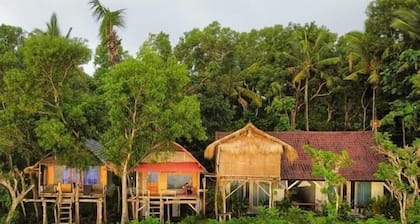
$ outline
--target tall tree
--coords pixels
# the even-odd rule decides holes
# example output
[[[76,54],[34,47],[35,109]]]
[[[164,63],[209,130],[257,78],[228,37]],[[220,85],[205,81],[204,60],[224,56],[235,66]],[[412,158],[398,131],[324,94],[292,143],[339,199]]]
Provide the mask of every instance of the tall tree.
[[[349,69],[350,73],[345,79],[350,80],[356,81],[359,79],[359,75],[367,75],[366,82],[370,84],[372,91],[372,121],[377,120],[376,101],[377,103],[376,97],[378,88],[380,84],[380,74],[381,64],[383,57],[383,50],[380,45],[371,34],[354,31],[346,34],[346,38],[348,42],[349,51],[348,56]],[[372,127],[375,129],[378,127]]]
[[[294,113],[296,114],[299,109],[301,100],[299,102],[300,95],[303,91],[304,100],[303,100],[305,115],[305,129],[309,132],[309,105],[310,97],[313,98],[328,95],[328,92],[321,92],[324,86],[328,86],[332,84],[332,77],[325,68],[326,66],[336,64],[340,61],[339,57],[333,55],[333,44],[336,37],[327,31],[322,29],[315,33],[311,33],[311,30],[315,29],[313,24],[304,26],[301,31],[297,26],[297,39],[292,46],[290,52],[284,52],[285,56],[291,61],[292,66],[286,69],[293,76],[292,81],[295,90],[296,104]],[[316,92],[310,93],[310,81],[313,80],[316,74],[322,82],[318,82],[315,87]]]
[[[416,139],[411,146],[406,146],[402,148],[398,147],[390,140],[390,136],[387,134],[377,134],[375,138],[377,143],[375,150],[380,153],[386,156],[387,162],[380,163],[375,176],[381,179],[384,179],[398,202],[400,207],[400,219],[403,224],[409,223],[409,221],[419,221],[417,220],[407,220],[407,209],[413,206],[415,201],[419,199],[419,182],[418,177],[420,174],[420,140]]]
[[[8,196],[1,195],[2,198],[10,197],[10,204],[4,203],[4,207],[8,206],[7,215],[0,218],[0,222],[11,223],[18,222],[16,212],[17,206],[22,203],[23,199],[34,186],[34,184],[27,184],[22,171],[24,167],[29,165],[35,158],[38,158],[40,151],[35,142],[29,133],[33,133],[34,123],[32,118],[25,113],[16,110],[16,101],[12,99],[9,88],[9,83],[12,72],[22,68],[22,58],[18,51],[22,44],[25,38],[22,28],[5,25],[1,25],[0,28],[0,162],[0,186]]]
[[[312,148],[308,145],[304,145],[304,150],[310,154],[312,161],[312,171],[314,176],[320,177],[324,178],[325,183],[325,187],[323,189],[323,193],[329,194],[332,190],[333,194],[333,197],[329,198],[329,203],[333,205],[333,208],[328,215],[331,217],[335,218],[337,217],[340,201],[339,189],[341,185],[346,183],[345,179],[339,172],[340,169],[347,167],[353,162],[349,155],[348,151],[344,150],[339,153],[335,153],[327,150],[317,149]]]
[[[117,27],[124,28],[124,21],[123,17],[124,9],[120,9],[118,10],[112,11],[108,8],[104,7],[99,0],[90,0],[89,4],[90,4],[91,8],[93,11],[93,15],[100,23],[99,35],[101,39],[101,44],[106,45],[108,57],[109,62],[113,65],[119,62],[120,58],[119,51],[120,51],[121,39],[119,38],[115,29]]]
[[[64,37],[39,34],[35,34],[28,37],[21,49],[25,69],[16,71],[10,77],[10,87],[8,87],[16,93],[10,95],[10,99],[14,99],[18,105],[19,109],[38,116],[37,125],[35,129],[39,145],[45,150],[50,150],[56,153],[65,163],[79,167],[86,166],[89,161],[89,157],[84,144],[84,140],[87,136],[87,131],[89,124],[88,120],[85,115],[86,104],[84,101],[88,94],[86,81],[88,76],[82,71],[80,66],[88,61],[90,57],[90,52],[83,42],[78,39],[68,39]]]
[[[172,56],[165,58],[155,48],[151,48],[149,41],[141,49],[136,59],[129,59],[114,66],[109,72],[104,75],[101,88],[104,90],[103,99],[108,109],[107,120],[109,125],[102,137],[105,148],[105,153],[110,161],[115,164],[117,175],[121,177],[122,195],[122,208],[121,223],[128,223],[127,184],[127,176],[133,166],[152,150],[160,150],[154,147],[158,144],[163,147],[171,145],[170,142],[182,137],[188,140],[195,136],[199,139],[205,138],[204,130],[201,126],[199,104],[195,96],[186,95],[185,88],[189,81],[188,74],[186,67],[175,60]]]

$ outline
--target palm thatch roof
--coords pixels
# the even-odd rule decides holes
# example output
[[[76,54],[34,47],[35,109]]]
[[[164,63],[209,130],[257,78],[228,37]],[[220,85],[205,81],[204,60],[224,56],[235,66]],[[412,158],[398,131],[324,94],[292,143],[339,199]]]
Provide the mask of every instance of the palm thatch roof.
[[[241,154],[245,153],[252,154],[277,154],[275,153],[284,154],[289,161],[294,161],[297,157],[297,153],[295,149],[290,145],[268,134],[254,126],[251,122],[244,127],[220,139],[215,141],[206,147],[204,154],[205,158],[212,159],[215,155],[217,151],[222,150],[226,152]]]

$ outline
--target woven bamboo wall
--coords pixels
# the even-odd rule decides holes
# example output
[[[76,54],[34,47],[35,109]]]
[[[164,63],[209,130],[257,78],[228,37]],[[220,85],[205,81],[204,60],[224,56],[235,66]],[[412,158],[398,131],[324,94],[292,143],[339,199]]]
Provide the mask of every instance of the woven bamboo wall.
[[[250,153],[252,152],[234,153],[228,151],[220,150],[219,160],[216,162],[219,168],[218,176],[248,176],[271,177],[280,177],[280,166],[281,158],[280,153]]]

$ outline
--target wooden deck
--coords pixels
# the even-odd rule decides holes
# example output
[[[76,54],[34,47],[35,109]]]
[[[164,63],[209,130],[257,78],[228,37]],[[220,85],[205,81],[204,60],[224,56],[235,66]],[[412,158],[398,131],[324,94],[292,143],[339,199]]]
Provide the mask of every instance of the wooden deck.
[[[54,204],[54,211],[55,223],[62,223],[61,216],[60,212],[62,208],[70,208],[70,210],[65,213],[70,213],[68,219],[69,217],[69,223],[72,223],[73,217],[73,207],[74,209],[74,223],[80,223],[79,220],[80,203],[96,203],[97,207],[97,218],[96,223],[100,224],[106,221],[106,201],[105,186],[99,185],[94,186],[85,185],[82,187],[74,187],[70,184],[56,184],[54,185],[40,186],[37,199],[24,199],[23,202],[41,203],[43,210],[43,224],[51,223],[47,219],[47,203]],[[65,204],[67,206],[62,206]],[[102,218],[105,217],[105,220]]]

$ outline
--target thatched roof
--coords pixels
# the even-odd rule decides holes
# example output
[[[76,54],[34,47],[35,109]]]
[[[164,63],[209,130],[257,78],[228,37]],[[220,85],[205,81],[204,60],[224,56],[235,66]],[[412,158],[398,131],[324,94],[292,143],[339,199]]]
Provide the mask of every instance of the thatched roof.
[[[295,149],[290,145],[256,128],[252,123],[248,123],[245,127],[234,132],[208,145],[204,153],[205,158],[212,159],[215,155],[217,150],[222,150],[226,152],[236,153],[263,154],[270,154],[274,153],[285,154],[285,157],[290,161],[294,161],[297,157],[297,153]]]

